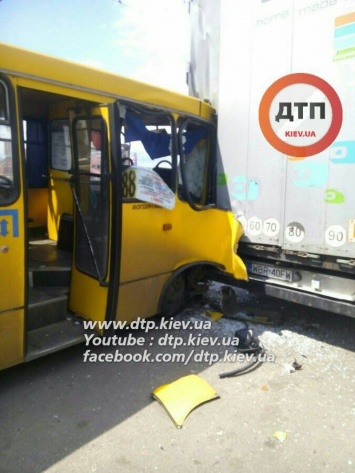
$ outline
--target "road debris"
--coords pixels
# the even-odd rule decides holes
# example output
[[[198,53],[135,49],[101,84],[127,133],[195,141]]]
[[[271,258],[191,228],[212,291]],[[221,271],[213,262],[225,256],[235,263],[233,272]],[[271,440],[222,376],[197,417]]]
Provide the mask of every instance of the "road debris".
[[[287,438],[287,433],[282,431],[275,431],[274,433],[274,437],[281,442],[284,442]]]
[[[297,371],[297,370],[301,370],[302,369],[302,365],[300,364],[295,360],[293,364],[292,365],[293,368]]]
[[[218,394],[215,391],[203,378],[193,374],[181,378],[169,384],[162,385],[153,391],[153,396],[165,409],[177,427],[181,428],[188,414],[199,405],[211,400],[219,398]]]
[[[235,320],[239,320],[258,324],[275,325],[281,323],[281,314],[277,311],[271,310],[253,305],[241,306],[237,298],[235,290],[230,286],[223,285],[220,289],[221,293],[220,300],[220,305],[213,307],[222,312],[223,316]]]

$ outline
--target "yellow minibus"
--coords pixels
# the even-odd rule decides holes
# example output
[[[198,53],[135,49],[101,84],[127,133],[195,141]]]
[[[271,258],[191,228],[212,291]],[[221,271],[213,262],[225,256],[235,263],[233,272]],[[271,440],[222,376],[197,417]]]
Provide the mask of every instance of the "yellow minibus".
[[[0,370],[33,359],[83,341],[83,320],[96,322],[100,334],[107,333],[113,320],[129,322],[159,314],[170,316],[180,309],[189,296],[203,286],[209,271],[213,270],[237,279],[247,279],[246,268],[235,251],[243,230],[230,210],[219,208],[216,201],[217,172],[216,161],[216,118],[213,108],[203,101],[91,68],[35,53],[0,43]]]

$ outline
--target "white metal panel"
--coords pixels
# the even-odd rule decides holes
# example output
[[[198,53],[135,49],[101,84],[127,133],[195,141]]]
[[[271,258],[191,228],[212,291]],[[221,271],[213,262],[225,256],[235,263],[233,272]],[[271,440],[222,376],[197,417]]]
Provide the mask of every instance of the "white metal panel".
[[[297,0],[294,10],[292,57],[292,72],[305,72],[316,75],[327,81],[336,91],[343,105],[343,124],[335,143],[320,154],[300,160],[287,159],[287,170],[285,208],[285,248],[297,251],[332,255],[355,256],[355,244],[349,241],[349,223],[355,216],[355,128],[355,80],[351,79],[355,70],[355,56],[338,60],[341,55],[341,45],[335,36],[335,19],[355,10],[355,2],[335,1],[312,3],[307,0]],[[355,48],[355,38],[346,41],[348,47],[352,41]]]
[[[285,157],[269,145],[262,134],[259,125],[259,106],[263,95],[269,86],[278,78],[289,73],[291,69],[290,49],[292,45],[292,0],[275,0],[268,2],[252,0],[236,11],[229,8],[229,2],[222,2],[221,19],[221,64],[218,110],[219,116],[219,141],[228,181],[229,194],[234,208],[248,223],[245,239],[253,242],[282,245],[283,235],[282,229],[284,212],[285,172]],[[228,66],[228,62],[233,62],[233,68]]]
[[[355,0],[212,0],[196,0],[191,3],[196,9],[192,27],[195,52],[192,57],[195,88],[201,98],[209,98],[218,111],[218,136],[221,159],[218,178],[219,202],[227,206],[229,199],[244,223],[248,222],[245,239],[260,244],[275,244],[291,250],[351,257],[355,255],[355,106],[355,38],[351,33],[338,35],[335,31],[336,19],[346,14],[355,12]],[[317,155],[301,160],[291,159],[272,148],[261,133],[258,116],[259,105],[263,94],[274,81],[291,72],[302,72],[318,75],[332,85],[342,101],[344,113],[343,125],[337,138],[330,148]]]

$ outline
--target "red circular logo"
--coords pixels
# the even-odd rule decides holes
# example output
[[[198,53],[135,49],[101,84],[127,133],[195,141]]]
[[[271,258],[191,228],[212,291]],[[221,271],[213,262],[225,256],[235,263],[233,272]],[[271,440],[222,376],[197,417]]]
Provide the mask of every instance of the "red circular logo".
[[[274,82],[267,90],[262,98],[259,109],[259,123],[263,134],[269,143],[280,152],[293,157],[305,157],[317,154],[329,147],[337,136],[342,124],[342,105],[336,92],[326,81],[312,74],[300,73],[295,73],[283,77]]]

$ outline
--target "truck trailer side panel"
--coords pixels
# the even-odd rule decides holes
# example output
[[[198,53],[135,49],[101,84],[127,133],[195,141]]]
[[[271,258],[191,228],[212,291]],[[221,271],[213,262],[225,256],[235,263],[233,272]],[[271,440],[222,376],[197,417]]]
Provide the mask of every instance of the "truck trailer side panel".
[[[209,99],[218,110],[220,165],[218,179],[219,198],[225,207],[231,206],[244,227],[245,234],[238,250],[248,265],[250,277],[278,290],[270,290],[278,297],[292,299],[288,292],[295,292],[294,301],[326,307],[327,303],[317,304],[317,298],[344,305],[344,315],[355,315],[355,179],[355,0],[250,0],[246,2],[227,0],[211,2],[200,0],[191,3],[192,51],[190,74],[191,92],[203,99]],[[263,136],[259,123],[259,106],[264,93],[271,84],[285,75],[298,72],[316,75],[330,84],[338,94],[343,107],[343,122],[339,133],[334,142],[322,152],[306,158],[287,156],[274,149]],[[200,48],[202,56],[195,52]]]

